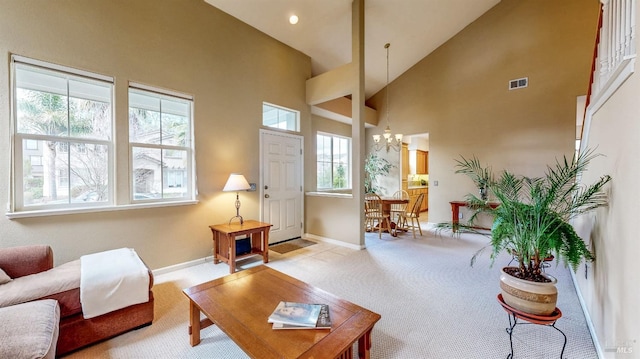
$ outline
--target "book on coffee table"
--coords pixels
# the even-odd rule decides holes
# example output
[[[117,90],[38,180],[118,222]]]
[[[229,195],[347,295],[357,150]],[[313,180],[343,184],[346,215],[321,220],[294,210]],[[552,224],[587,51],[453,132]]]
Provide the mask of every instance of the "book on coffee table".
[[[268,319],[268,323],[293,325],[294,326],[316,328],[322,307],[322,304],[316,304],[304,303],[281,301],[274,310]]]
[[[311,327],[312,326],[304,326],[289,324],[278,322],[274,322],[272,328],[275,329],[331,329],[331,322],[329,308],[328,304],[322,304],[315,326]]]

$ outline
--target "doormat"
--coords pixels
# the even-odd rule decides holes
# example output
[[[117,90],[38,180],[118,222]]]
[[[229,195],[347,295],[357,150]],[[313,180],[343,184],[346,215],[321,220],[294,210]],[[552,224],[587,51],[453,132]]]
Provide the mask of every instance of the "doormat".
[[[269,249],[278,253],[283,254],[299,249],[316,244],[315,242],[300,238],[292,240],[281,243],[279,243],[269,247]]]

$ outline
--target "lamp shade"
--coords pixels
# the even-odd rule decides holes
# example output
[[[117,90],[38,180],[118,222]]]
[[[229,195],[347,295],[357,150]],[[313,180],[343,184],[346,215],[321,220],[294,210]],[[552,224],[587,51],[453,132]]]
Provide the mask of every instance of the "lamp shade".
[[[240,174],[236,174],[232,173],[229,177],[222,191],[237,191],[251,189],[250,185],[244,176]]]

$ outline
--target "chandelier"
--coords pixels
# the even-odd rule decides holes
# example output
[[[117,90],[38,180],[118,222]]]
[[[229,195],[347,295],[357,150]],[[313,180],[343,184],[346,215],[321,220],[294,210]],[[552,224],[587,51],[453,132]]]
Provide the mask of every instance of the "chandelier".
[[[378,134],[374,135],[373,136],[374,143],[373,147],[375,151],[379,151],[386,147],[387,153],[392,148],[396,151],[400,151],[402,144],[402,140],[403,134],[398,134],[392,135],[389,123],[389,51],[390,43],[383,45],[386,50],[386,95],[386,117],[387,125],[382,136]],[[385,140],[381,142],[382,138]]]

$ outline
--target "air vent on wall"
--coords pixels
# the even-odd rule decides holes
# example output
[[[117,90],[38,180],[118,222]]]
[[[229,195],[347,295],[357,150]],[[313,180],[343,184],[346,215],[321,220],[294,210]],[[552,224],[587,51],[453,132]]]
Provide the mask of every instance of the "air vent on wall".
[[[509,82],[509,90],[524,88],[528,86],[528,77],[525,77],[523,78],[511,80]]]

